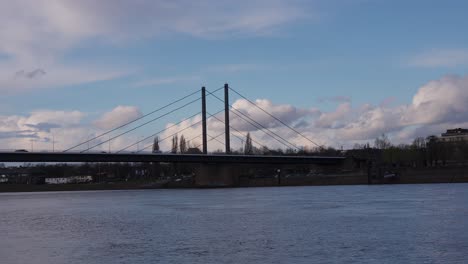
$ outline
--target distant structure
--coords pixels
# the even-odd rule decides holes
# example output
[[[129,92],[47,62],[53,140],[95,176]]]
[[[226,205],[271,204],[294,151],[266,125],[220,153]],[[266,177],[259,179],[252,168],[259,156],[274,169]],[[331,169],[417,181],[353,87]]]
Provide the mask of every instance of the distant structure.
[[[61,177],[46,177],[45,180],[45,184],[62,184],[81,183],[88,183],[93,181],[93,177],[88,175],[86,176],[81,176]]]
[[[441,134],[440,140],[447,142],[462,141],[468,141],[468,129],[458,128],[454,129],[449,129],[444,133]]]
[[[195,147],[190,147],[192,148],[188,148],[186,152],[186,154],[203,154],[201,150],[199,148]]]
[[[154,139],[152,151],[152,153],[161,153],[159,146],[159,138],[156,136]]]

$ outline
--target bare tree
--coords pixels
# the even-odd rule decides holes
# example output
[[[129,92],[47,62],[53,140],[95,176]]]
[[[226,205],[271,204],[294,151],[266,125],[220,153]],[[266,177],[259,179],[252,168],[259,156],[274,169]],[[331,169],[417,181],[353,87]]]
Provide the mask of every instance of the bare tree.
[[[178,136],[176,135],[174,135],[172,139],[172,144],[171,153],[173,153],[174,154],[178,152]]]
[[[158,153],[160,152],[159,143],[159,139],[157,135],[154,139],[152,151],[154,153]]]
[[[249,155],[253,154],[254,149],[252,144],[252,140],[250,134],[251,133],[247,133],[245,144],[244,150],[244,154]]]
[[[391,143],[387,135],[383,134],[381,136],[376,138],[374,144],[375,148],[380,149],[387,149],[391,147]]]
[[[187,143],[185,138],[184,135],[181,135],[180,139],[179,148],[180,153],[182,153],[182,154],[187,152]]]
[[[421,137],[417,137],[419,138],[414,139],[412,146],[417,149],[421,149],[426,148],[426,142],[425,138]]]

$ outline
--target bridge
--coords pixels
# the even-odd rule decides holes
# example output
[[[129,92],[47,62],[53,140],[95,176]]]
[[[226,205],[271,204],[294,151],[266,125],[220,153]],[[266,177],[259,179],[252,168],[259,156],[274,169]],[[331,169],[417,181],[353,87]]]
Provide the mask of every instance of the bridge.
[[[264,148],[269,149],[255,138],[248,136],[244,133],[230,124],[230,114],[234,115],[286,148],[297,151],[301,149],[285,137],[280,135],[269,127],[231,105],[229,101],[229,91],[233,92],[258,109],[278,124],[288,129],[318,148],[324,147],[315,142],[293,127],[261,107],[225,83],[224,87],[210,92],[203,86],[200,91],[196,91],[139,117],[71,147],[60,152],[29,152],[24,150],[18,151],[0,152],[0,162],[110,162],[185,163],[198,164],[199,170],[198,181],[209,185],[213,180],[213,175],[219,175],[223,186],[233,184],[233,173],[236,165],[255,165],[276,167],[281,166],[296,165],[339,166],[344,162],[344,157],[281,155],[256,155],[250,152],[245,155],[233,154],[231,150],[231,136],[244,140],[241,136],[250,137],[250,144],[254,145],[259,149]],[[182,109],[201,100],[201,112],[195,114],[144,138],[135,142],[130,143],[125,147],[113,152],[98,151],[97,147],[101,146]],[[159,148],[159,143],[169,139],[186,130],[200,124],[202,143],[194,148],[200,152],[196,154],[180,153],[160,153]],[[216,120],[224,124],[224,133],[214,136],[209,136],[207,129],[208,120]],[[159,135],[201,114],[201,120],[181,129],[174,133],[159,140]],[[213,114],[208,113],[206,104],[208,95],[225,104],[224,108]],[[208,143],[215,140],[225,146],[224,154],[208,154]],[[136,122],[163,111],[167,110],[148,121],[138,125]],[[200,92],[199,97],[175,108],[175,106],[194,96]],[[140,144],[145,146],[130,153],[129,149]],[[224,89],[224,100],[214,93]],[[158,140],[150,144],[144,143],[156,137]],[[224,142],[217,139],[224,134]],[[224,111],[224,120],[218,116]],[[111,133],[118,133],[111,137]],[[152,147],[154,151],[147,151]],[[232,134],[231,129],[237,132]],[[103,139],[106,135],[108,139]]]
[[[208,155],[198,154],[170,154],[136,153],[132,154],[118,153],[61,153],[39,152],[0,152],[0,160],[3,162],[163,162],[178,163],[223,164],[234,164],[238,163],[247,164],[308,164],[331,165],[344,161],[344,157],[305,156],[275,156],[253,155],[228,155],[212,154]]]

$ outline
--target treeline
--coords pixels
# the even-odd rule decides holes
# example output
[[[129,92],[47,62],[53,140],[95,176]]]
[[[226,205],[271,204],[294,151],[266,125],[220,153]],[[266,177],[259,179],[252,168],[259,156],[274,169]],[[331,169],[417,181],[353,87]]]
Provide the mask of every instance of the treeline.
[[[284,155],[289,156],[319,155],[324,156],[340,156],[344,152],[331,147],[316,147],[314,148],[302,147],[282,149],[280,148],[274,149],[264,145],[261,145],[256,142],[254,144],[250,133],[247,133],[243,145],[238,149],[231,149],[231,153],[237,155],[275,155],[280,156]],[[189,141],[182,134],[179,139],[178,135],[173,135],[170,153],[177,154],[175,153],[186,154],[197,154],[201,153],[202,144],[193,143]],[[155,137],[153,145],[153,153],[161,153],[158,137]],[[225,149],[217,149],[211,153],[214,154],[225,154]],[[210,138],[210,140],[215,140],[221,143],[223,142],[218,140],[216,138]]]
[[[104,163],[60,164],[38,164],[34,165],[30,164],[25,166],[26,171],[32,176],[63,177],[67,177],[79,175],[92,175],[94,182],[111,182],[134,181],[152,181],[167,177],[177,177],[177,175],[191,175],[194,170],[194,166],[190,164],[148,163],[124,163],[113,162],[111,163]]]
[[[465,165],[468,161],[468,142],[464,140],[446,141],[432,135],[426,138],[420,137],[416,138],[411,144],[405,144],[393,145],[387,136],[383,134],[375,140],[374,144],[371,148],[370,144],[356,144],[352,150],[347,151],[347,155],[363,159],[374,160],[378,162],[394,166],[409,167],[428,167],[454,165]]]

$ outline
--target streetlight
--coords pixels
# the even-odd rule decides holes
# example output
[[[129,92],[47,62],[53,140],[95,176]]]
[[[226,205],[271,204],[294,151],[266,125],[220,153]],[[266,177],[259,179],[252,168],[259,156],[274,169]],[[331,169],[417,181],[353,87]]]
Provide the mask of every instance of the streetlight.
[[[34,146],[33,145],[34,139],[30,139],[31,143],[31,152],[34,152]]]

